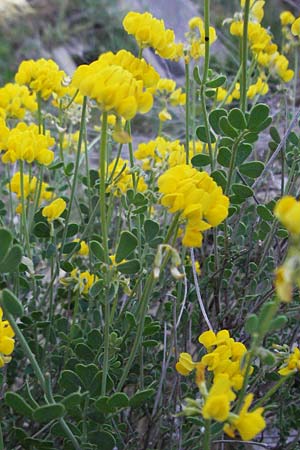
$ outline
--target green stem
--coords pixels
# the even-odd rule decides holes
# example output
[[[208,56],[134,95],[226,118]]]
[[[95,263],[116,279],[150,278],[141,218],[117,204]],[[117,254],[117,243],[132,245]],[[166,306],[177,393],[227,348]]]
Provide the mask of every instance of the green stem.
[[[25,237],[25,241],[27,253],[29,258],[31,258],[31,253],[29,235],[27,225],[27,219],[25,203],[25,198],[24,179],[24,175],[23,162],[24,161],[20,160],[20,178],[21,198],[21,202],[22,208],[21,217],[23,228],[23,232]]]
[[[189,162],[189,148],[190,132],[189,128],[190,122],[190,79],[189,68],[189,64],[187,61],[185,64],[185,84],[186,96],[185,109],[186,107],[185,116],[185,123],[186,131],[185,129],[186,137],[185,143],[186,157],[186,163],[188,166]]]
[[[149,298],[155,283],[154,277],[152,272],[148,278],[145,285],[140,303],[141,306],[140,311],[140,316],[137,327],[135,339],[132,346],[130,354],[125,367],[124,368],[119,382],[117,387],[117,391],[121,391],[123,387],[126,380],[128,374],[131,368],[142,339],[143,338],[144,322],[148,304],[148,300]]]
[[[210,420],[205,420],[205,428],[203,440],[203,450],[211,450],[210,441],[210,427],[211,423]]]
[[[4,450],[3,436],[1,422],[0,425],[0,450]]]
[[[82,107],[81,119],[79,135],[76,157],[74,172],[73,181],[71,191],[70,198],[67,210],[67,215],[66,215],[64,232],[61,244],[60,256],[66,239],[68,225],[70,218],[73,204],[75,196],[78,179],[78,175],[79,171],[81,151],[84,132],[85,126],[86,111],[87,103],[87,97],[84,97]]]
[[[106,208],[106,180],[107,158],[107,112],[103,112],[102,119],[102,124],[100,146],[100,184],[99,188],[100,210],[100,214],[101,228],[103,239],[102,239],[104,251],[104,258],[107,266],[107,270],[109,270],[110,261],[109,258],[108,235]],[[109,338],[110,316],[109,290],[110,286],[109,275],[107,271],[104,276],[105,296],[104,321],[104,344],[103,367],[103,373],[101,391],[102,395],[106,395],[106,391],[109,363]]]
[[[256,404],[255,402],[255,409],[263,405],[266,401],[267,400],[272,397],[275,392],[292,376],[294,376],[294,373],[292,373],[286,376],[282,376],[278,382],[270,389],[267,392]]]
[[[242,133],[236,140],[234,143],[232,150],[232,152],[230,162],[228,173],[227,182],[225,191],[225,195],[228,195],[230,192],[231,183],[235,167],[236,158],[238,147],[242,139],[243,139],[244,133]]]
[[[209,38],[210,32],[209,34],[210,22],[210,0],[205,0],[204,3],[204,18],[205,38],[205,53],[204,66],[202,83],[205,85],[208,75],[210,56],[210,43]]]
[[[248,51],[248,26],[249,22],[250,4],[250,0],[245,0],[244,15],[243,29],[242,46],[242,68],[240,88],[241,92],[240,101],[240,106],[242,111],[245,112],[247,104],[247,73]]]

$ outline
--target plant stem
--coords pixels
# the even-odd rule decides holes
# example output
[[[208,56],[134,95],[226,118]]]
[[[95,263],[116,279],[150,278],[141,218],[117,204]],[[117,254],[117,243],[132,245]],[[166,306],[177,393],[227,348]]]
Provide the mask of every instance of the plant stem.
[[[27,253],[29,258],[31,258],[31,253],[29,235],[27,225],[27,219],[25,203],[25,199],[24,178],[24,169],[23,162],[24,161],[20,160],[20,179],[21,199],[21,207],[22,205],[21,218],[23,227],[23,232],[25,237],[25,241]]]
[[[99,188],[100,210],[100,218],[102,235],[102,239],[104,251],[104,258],[107,266],[107,270],[109,270],[110,261],[109,258],[108,235],[106,207],[106,180],[107,158],[107,112],[103,112],[102,119],[102,124],[100,146],[100,184]],[[101,391],[102,395],[106,395],[106,391],[109,363],[109,338],[110,316],[109,290],[110,286],[109,274],[106,270],[104,278],[105,301],[104,316],[104,344],[103,367],[103,373]]]
[[[293,372],[292,373],[286,376],[282,376],[278,382],[269,390],[267,392],[256,404],[255,402],[255,409],[261,406],[281,387],[281,385],[285,383],[290,377],[295,375]]]
[[[240,88],[241,93],[240,100],[240,107],[243,112],[247,111],[246,110],[247,102],[247,73],[248,51],[248,28],[249,20],[250,4],[250,0],[245,0],[244,15],[243,29],[242,46],[242,68]]]
[[[211,450],[210,443],[210,420],[205,420],[205,430],[203,440],[203,450]]]
[[[185,85],[186,95],[185,110],[186,108],[185,115],[185,124],[186,130],[185,128],[186,137],[185,142],[186,160],[186,164],[189,164],[189,148],[190,132],[189,128],[190,122],[190,81],[189,66],[189,62],[185,62]]]

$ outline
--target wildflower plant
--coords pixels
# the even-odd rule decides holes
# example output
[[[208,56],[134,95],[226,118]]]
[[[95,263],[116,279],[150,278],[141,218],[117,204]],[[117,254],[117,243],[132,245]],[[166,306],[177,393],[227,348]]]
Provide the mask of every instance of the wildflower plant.
[[[300,273],[299,134],[296,98],[300,20],[289,11],[281,11],[282,43],[276,42],[271,28],[264,24],[264,9],[271,1],[241,0],[239,10],[224,20],[222,32],[239,51],[239,66],[233,75],[210,60],[220,30],[210,22],[210,0],[205,0],[203,15],[190,18],[183,43],[176,39],[176,30],[168,29],[162,20],[148,13],[128,12],[123,19],[124,30],[136,41],[136,53],[125,49],[101,54],[96,60],[79,66],[70,79],[51,59],[25,60],[20,64],[14,81],[0,88],[0,334],[1,406],[0,448],[75,449],[216,449],[229,441],[236,444],[262,441],[276,429],[277,448],[291,447],[299,421],[297,383],[300,366],[298,334]],[[158,57],[185,65],[185,84],[163,77],[144,57],[144,48],[152,48]],[[145,117],[150,121],[152,134],[137,142],[135,138]]]

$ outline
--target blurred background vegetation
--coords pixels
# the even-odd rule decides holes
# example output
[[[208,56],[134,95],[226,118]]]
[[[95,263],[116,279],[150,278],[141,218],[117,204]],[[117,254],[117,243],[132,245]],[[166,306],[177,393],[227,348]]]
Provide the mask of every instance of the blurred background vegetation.
[[[135,0],[51,0],[1,0],[0,5],[0,80],[1,84],[11,80],[21,60],[31,58],[52,57],[65,65],[64,70],[72,72],[72,66],[93,60],[102,52],[108,50],[115,51],[123,47],[132,50],[135,44],[122,29],[122,18],[128,10],[137,8],[146,9],[150,0],[139,1]],[[296,14],[300,14],[300,0],[271,0],[272,8],[267,7],[264,22],[265,26],[272,25],[272,31],[280,36],[279,12],[287,8]],[[240,0],[211,0],[212,20],[215,26],[220,26],[224,18],[232,16],[233,12],[239,9]],[[189,0],[190,4],[194,3],[195,12],[201,14],[203,7],[203,0]],[[220,35],[220,39],[223,45],[231,47],[228,37]],[[180,12],[171,8],[173,0],[167,0],[172,11],[180,16]],[[156,0],[155,4],[165,3],[166,0]],[[186,8],[186,2],[182,0],[182,8]],[[181,26],[186,27],[187,23]]]

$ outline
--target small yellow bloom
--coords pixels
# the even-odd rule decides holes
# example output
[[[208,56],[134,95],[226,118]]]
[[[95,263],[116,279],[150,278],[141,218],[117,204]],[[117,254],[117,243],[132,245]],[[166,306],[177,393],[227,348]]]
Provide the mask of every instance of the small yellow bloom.
[[[281,376],[286,376],[292,373],[297,373],[295,372],[300,371],[300,351],[298,347],[295,347],[292,354],[286,359],[284,364],[278,372]]]
[[[280,15],[280,19],[282,26],[284,26],[291,25],[295,20],[295,16],[289,11],[283,11]]]
[[[57,198],[57,199],[47,206],[43,208],[42,213],[43,216],[46,217],[49,222],[51,222],[56,219],[59,218],[66,208],[66,202],[61,198]]]
[[[172,120],[172,116],[171,115],[167,110],[165,107],[164,109],[159,112],[158,116],[160,121],[163,122]]]
[[[287,229],[291,233],[295,235],[300,235],[300,202],[295,199],[294,197],[290,196],[285,196],[280,199],[276,204],[274,211],[274,214]]]
[[[235,399],[235,395],[231,389],[231,387],[228,375],[222,374],[215,379],[206,399],[204,405],[202,409],[202,414],[205,419],[213,419],[219,422],[224,422],[228,418],[230,410],[230,403]]]
[[[2,367],[11,360],[11,356],[10,356],[14,349],[15,342],[13,338],[14,338],[14,332],[9,323],[7,320],[2,320],[3,316],[3,312],[1,307],[0,310],[0,367]]]
[[[89,248],[88,244],[84,241],[81,241],[80,244],[80,249],[78,250],[78,254],[81,256],[88,256],[89,252]],[[80,240],[81,239],[77,238],[72,242],[79,242]]]
[[[194,363],[190,354],[188,353],[180,353],[179,360],[176,364],[176,368],[177,372],[184,376],[188,375],[194,370],[198,363]]]
[[[293,35],[300,37],[300,17],[296,19],[293,23],[291,29]]]
[[[251,440],[266,427],[265,421],[262,415],[264,408],[258,408],[251,412],[247,412],[253,400],[253,394],[248,394],[245,398],[243,406],[238,416],[230,420],[230,425],[225,425],[224,430],[230,437],[234,437],[235,428],[239,433],[243,440]]]

